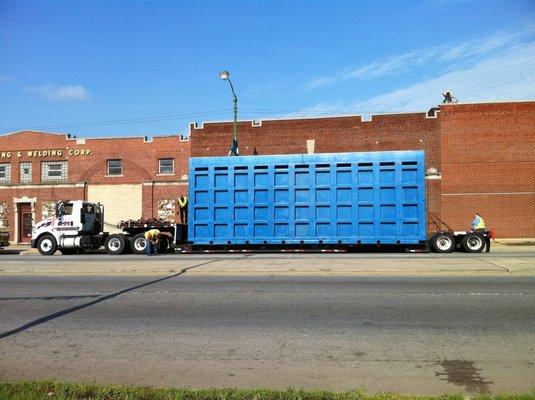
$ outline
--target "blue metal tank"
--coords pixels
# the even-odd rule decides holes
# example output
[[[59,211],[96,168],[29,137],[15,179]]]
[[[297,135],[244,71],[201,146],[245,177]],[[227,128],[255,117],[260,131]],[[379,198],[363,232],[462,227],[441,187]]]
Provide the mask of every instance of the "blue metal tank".
[[[425,160],[423,151],[394,151],[386,152],[337,153],[331,154],[217,157],[189,158],[189,243],[196,245],[306,245],[411,244],[424,243],[426,238],[425,185]]]

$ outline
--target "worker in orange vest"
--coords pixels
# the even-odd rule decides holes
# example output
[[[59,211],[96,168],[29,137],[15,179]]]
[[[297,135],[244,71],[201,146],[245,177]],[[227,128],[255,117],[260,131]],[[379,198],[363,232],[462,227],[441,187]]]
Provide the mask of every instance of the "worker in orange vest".
[[[178,198],[179,211],[180,215],[180,221],[183,225],[188,223],[188,200],[187,196],[183,195]]]

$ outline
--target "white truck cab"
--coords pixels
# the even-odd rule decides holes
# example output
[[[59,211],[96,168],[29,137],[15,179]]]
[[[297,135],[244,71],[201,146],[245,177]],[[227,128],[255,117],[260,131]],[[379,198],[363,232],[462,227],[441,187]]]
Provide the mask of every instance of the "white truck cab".
[[[56,204],[56,216],[48,218],[36,224],[32,229],[31,248],[37,248],[40,253],[44,255],[52,255],[59,249],[63,254],[72,253],[80,250],[91,249],[97,249],[103,244],[108,234],[103,233],[104,213],[104,207],[99,203],[92,203],[79,200],[74,201],[61,201]]]

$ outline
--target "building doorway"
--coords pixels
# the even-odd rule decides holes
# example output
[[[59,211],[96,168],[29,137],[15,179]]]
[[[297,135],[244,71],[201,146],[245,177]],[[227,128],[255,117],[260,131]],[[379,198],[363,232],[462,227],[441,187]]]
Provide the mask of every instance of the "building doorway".
[[[18,218],[19,226],[18,233],[19,231],[18,243],[26,244],[30,243],[32,232],[32,222],[33,224],[32,216],[32,212],[31,203],[18,203]]]

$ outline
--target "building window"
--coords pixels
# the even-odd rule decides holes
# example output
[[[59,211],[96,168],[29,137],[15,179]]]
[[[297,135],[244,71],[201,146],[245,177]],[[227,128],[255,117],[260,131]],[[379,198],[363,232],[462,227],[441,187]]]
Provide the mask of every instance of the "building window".
[[[174,161],[173,157],[168,159],[159,159],[159,174],[174,174]]]
[[[11,179],[11,164],[9,163],[0,163],[0,183],[5,184],[10,183]]]
[[[41,162],[41,182],[66,182],[68,175],[67,161],[47,161],[45,162]]]
[[[21,163],[20,164],[20,183],[31,183],[32,181],[32,163],[30,162],[23,162]]]
[[[122,160],[118,159],[114,160],[107,160],[107,175],[117,176],[122,175]]]

